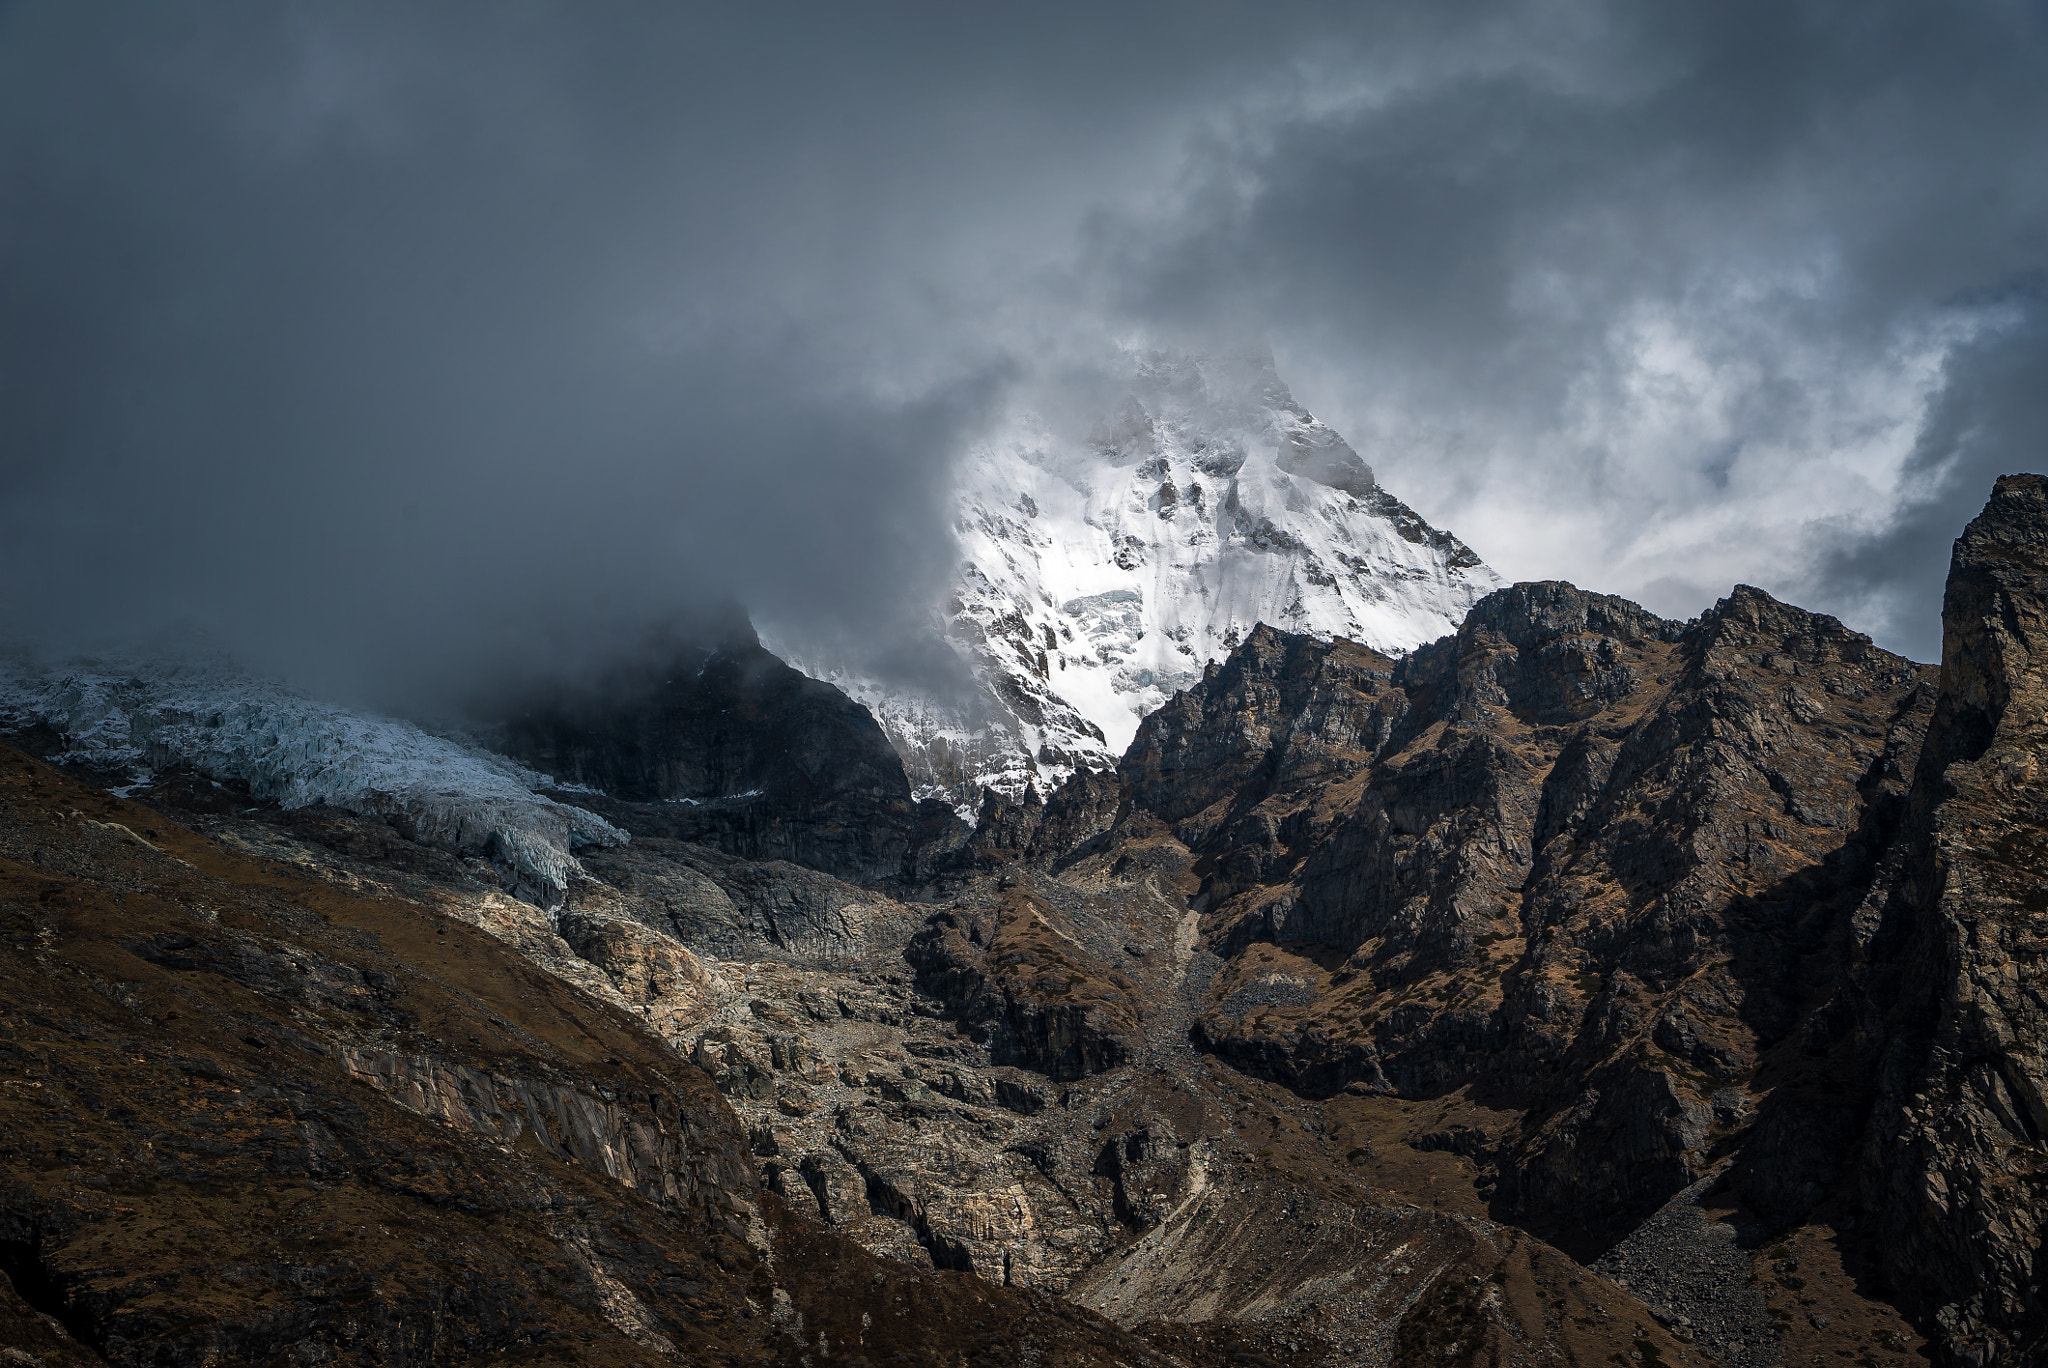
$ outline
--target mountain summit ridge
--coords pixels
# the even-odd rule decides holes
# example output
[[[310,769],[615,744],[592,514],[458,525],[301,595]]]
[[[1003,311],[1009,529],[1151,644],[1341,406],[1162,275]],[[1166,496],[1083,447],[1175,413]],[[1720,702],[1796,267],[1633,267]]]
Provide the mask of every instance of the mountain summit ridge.
[[[1266,354],[1194,354],[1128,349],[1097,391],[1096,406],[1018,408],[965,457],[954,496],[960,567],[934,628],[974,676],[981,697],[965,706],[870,676],[857,665],[808,656],[800,646],[780,653],[869,706],[904,757],[918,798],[943,798],[970,816],[984,786],[1017,800],[1028,786],[1046,792],[1077,769],[1110,769],[1145,717],[1263,623],[1324,639],[1346,637],[1397,655],[1448,634],[1499,578],[1461,540],[1430,525],[1381,485],[1371,467],[1341,436],[1296,401]]]

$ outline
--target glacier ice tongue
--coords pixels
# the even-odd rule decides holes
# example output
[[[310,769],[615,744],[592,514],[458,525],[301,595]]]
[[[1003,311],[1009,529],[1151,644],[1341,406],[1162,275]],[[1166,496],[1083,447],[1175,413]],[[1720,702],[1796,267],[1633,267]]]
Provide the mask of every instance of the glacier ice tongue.
[[[45,724],[64,739],[62,760],[114,771],[186,765],[212,780],[242,782],[254,798],[290,809],[324,803],[356,813],[396,819],[415,838],[491,859],[516,894],[547,908],[559,904],[571,878],[582,872],[573,852],[581,847],[624,844],[628,835],[597,815],[535,793],[553,782],[547,776],[463,741],[424,730],[412,722],[349,710],[311,699],[281,683],[253,677],[219,656],[187,653],[181,657],[77,660],[46,668],[18,658],[0,664],[0,731]]]

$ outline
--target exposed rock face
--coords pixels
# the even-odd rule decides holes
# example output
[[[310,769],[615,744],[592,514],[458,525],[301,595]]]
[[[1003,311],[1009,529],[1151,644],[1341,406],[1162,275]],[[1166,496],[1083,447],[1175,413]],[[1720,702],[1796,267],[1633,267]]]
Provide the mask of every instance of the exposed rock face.
[[[504,723],[502,741],[508,752],[570,784],[594,787],[603,799],[575,795],[638,835],[670,835],[718,847],[752,859],[785,859],[863,880],[902,875],[918,822],[901,762],[869,712],[830,685],[808,678],[763,649],[743,621],[724,628],[716,645],[679,645],[652,663],[624,666],[591,684],[532,704]]]
[[[658,836],[594,855],[556,916],[506,896],[482,873],[348,813],[221,810],[193,818],[232,846],[301,867],[356,897],[394,898],[479,928],[592,997],[634,1015],[707,1076],[742,1119],[768,1215],[784,1214],[775,1263],[807,1338],[906,1334],[967,1344],[937,1301],[913,1327],[891,1296],[871,1305],[859,1278],[837,1303],[798,1279],[799,1224],[893,1259],[905,1278],[958,1269],[1058,1320],[1097,1308],[1182,1363],[1607,1360],[1641,1342],[1681,1351],[1629,1297],[1530,1240],[1526,1279],[1509,1251],[1518,1237],[1477,1220],[1468,1194],[1454,1215],[1362,1181],[1357,1165],[1372,1143],[1271,1085],[1240,1078],[1188,1048],[1190,1016],[1217,962],[1199,947],[1171,856],[1150,863],[1127,848],[1076,857],[1054,878],[1030,854],[1035,836],[1063,810],[1086,848],[1113,814],[1114,779],[1099,775],[1091,800],[1049,804],[1024,838],[1025,854],[984,872],[970,862],[951,872],[939,906],[912,904],[790,863],[756,861]],[[614,1103],[593,1089],[538,1091],[518,1074],[382,1048],[353,1054],[354,1078],[393,1105],[470,1125],[497,1144],[552,1141],[584,1171],[639,1174],[646,1139],[593,1127]],[[1185,1260],[1221,1243],[1232,1252],[1206,1272],[1218,1295],[1181,1296]],[[1057,1342],[1014,1320],[1015,1353],[1052,1353]],[[1274,1262],[1258,1251],[1304,1238],[1314,1250]],[[1429,1171],[1456,1177],[1467,1160],[1443,1153]],[[1379,1244],[1348,1244],[1344,1231],[1386,1234]],[[1123,1362],[1150,1362],[1126,1339]]]
[[[1135,984],[1053,923],[1044,905],[1020,889],[1003,896],[989,917],[940,912],[911,943],[905,956],[918,972],[917,987],[948,1005],[955,1019],[990,1042],[992,1063],[1021,1065],[1063,1082],[1106,1071],[1131,1060],[1141,1039]]]
[[[1031,850],[1042,856],[1070,856],[1087,850],[1091,842],[1111,830],[1123,796],[1114,772],[1081,769],[1059,786],[1048,800],[1031,835]]]
[[[1296,1351],[1331,1352],[1333,1360],[1412,1364],[1512,1362],[1527,1341],[1550,1338],[1549,1323],[1591,1322],[1602,1293],[1568,1258],[1519,1232],[1478,1221],[1452,1222],[1415,1208],[1362,1208],[1331,1200],[1313,1187],[1225,1172],[1182,1198],[1170,1221],[1160,1223],[1072,1291],[1075,1300],[1111,1313],[1138,1306],[1163,1319],[1193,1322],[1219,1319],[1276,1322],[1299,1336]],[[1335,1308],[1348,1302],[1405,1308],[1382,1321],[1375,1334],[1353,1340]],[[1443,1277],[1445,1263],[1478,1273]]]
[[[706,1076],[614,1005],[577,990],[500,939],[324,864],[320,879],[233,850],[0,746],[0,1364],[172,1368],[289,1363],[360,1368],[486,1362],[790,1365],[813,1362],[1221,1368],[1244,1360],[1220,1346],[1162,1347],[1047,1293],[962,1280],[877,1257],[762,1190],[745,1133]],[[480,879],[463,892],[442,849],[415,852],[445,890],[545,924],[541,911]],[[634,992],[657,979],[620,968],[649,962],[615,926],[586,940]],[[346,814],[298,828],[330,835],[354,831]]]
[[[2048,808],[2035,783],[2048,715],[2048,480],[2008,477],[1956,546],[1939,677],[1822,618],[1743,588],[1688,625],[1562,585],[1518,585],[1481,601],[1457,634],[1396,662],[1360,647],[1263,630],[1146,722],[1118,772],[1123,800],[1112,830],[1083,838],[1127,868],[1184,874],[1205,942],[1224,956],[1193,1033],[1208,1050],[1306,1093],[1479,1098],[1502,1119],[1419,1139],[1473,1156],[1493,1210],[1590,1256],[1680,1198],[1719,1203],[1727,1241],[1766,1242],[1812,1218],[1857,1230],[1867,1285],[1894,1288],[1946,1360],[1972,1364],[2040,1362],[2048,1343],[2038,1268],[2048,1205],[2039,1181],[2048,1149],[2048,1022],[2038,970],[2048,923]],[[1704,1284],[1648,1259],[1661,1237],[1642,1233],[1622,1261],[1672,1306],[1762,1305],[1739,1250],[1697,1261]],[[1035,819],[1030,858],[1072,863]],[[1724,1359],[1760,1353],[1755,1331]]]
[[[2048,480],[2032,475],[2001,478],[1988,506],[1956,543],[1945,601],[1941,690],[1914,787],[1910,830],[1895,884],[1862,913],[1863,953],[1859,967],[1864,1003],[1889,1009],[1890,1038],[1882,1058],[1861,1186],[1895,1275],[1937,1323],[1954,1358],[1968,1364],[2039,1362],[2048,1349],[2048,1307],[2041,1285],[2043,1235],[2048,1229],[2048,798],[2042,752],[2048,747]]]
[[[1810,1008],[1811,972],[1842,954],[1846,923],[1896,817],[1932,695],[1924,671],[1834,623],[1743,588],[1693,625],[1666,624],[1632,605],[1557,585],[1521,585],[1482,600],[1459,633],[1397,664],[1360,648],[1260,632],[1200,686],[1149,719],[1122,768],[1134,832],[1162,820],[1195,857],[1205,936],[1227,953],[1265,942],[1302,947],[1327,965],[1300,981],[1300,1000],[1241,1014],[1224,998],[1197,1025],[1199,1038],[1228,1057],[1314,1093],[1358,1086],[1410,1096],[1474,1085],[1511,1099],[1529,1119],[1513,1147],[1498,1152],[1501,1208],[1582,1249],[1616,1237],[1702,1173],[1771,1086],[1752,1072]]]
[[[538,1346],[558,1336],[593,1344],[602,1358],[683,1353],[709,1338],[684,1305],[691,1296],[733,1318],[744,1306],[761,1216],[742,1136],[712,1089],[615,1010],[592,1002],[464,925],[433,925],[402,904],[357,899],[219,849],[149,812],[71,783],[13,750],[0,750],[0,1005],[5,1012],[0,1222],[14,1309],[24,1296],[94,1352],[115,1363],[251,1362],[296,1348],[302,1362],[424,1362]]]

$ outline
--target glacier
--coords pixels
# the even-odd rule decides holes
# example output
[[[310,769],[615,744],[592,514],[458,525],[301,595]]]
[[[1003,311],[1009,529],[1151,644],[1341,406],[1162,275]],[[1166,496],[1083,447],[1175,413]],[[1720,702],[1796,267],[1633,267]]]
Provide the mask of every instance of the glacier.
[[[281,682],[250,675],[217,651],[185,650],[160,655],[75,659],[50,666],[22,654],[0,661],[0,733],[47,727],[63,746],[51,759],[133,777],[132,787],[148,783],[152,774],[180,764],[213,781],[242,783],[254,800],[292,808],[321,804],[396,821],[410,837],[490,860],[508,891],[548,909],[560,904],[571,880],[583,874],[575,850],[627,843],[627,834],[591,812],[541,796],[536,789],[557,787],[553,779],[454,735],[435,734],[410,721],[355,711],[311,699]]]
[[[1107,390],[1124,396],[1089,422],[1060,422],[1021,404],[963,456],[953,503],[959,565],[947,602],[933,610],[932,627],[963,660],[980,687],[972,703],[944,702],[782,639],[769,644],[798,668],[834,683],[870,708],[905,759],[917,797],[949,800],[969,818],[984,785],[1017,800],[1028,786],[1044,793],[1078,768],[1112,767],[1145,716],[1235,647],[1258,622],[1323,638],[1344,637],[1398,655],[1453,631],[1473,603],[1503,583],[1465,544],[1426,522],[1380,485],[1371,468],[1338,434],[1295,401],[1266,354],[1191,354],[1132,348],[1121,351]]]

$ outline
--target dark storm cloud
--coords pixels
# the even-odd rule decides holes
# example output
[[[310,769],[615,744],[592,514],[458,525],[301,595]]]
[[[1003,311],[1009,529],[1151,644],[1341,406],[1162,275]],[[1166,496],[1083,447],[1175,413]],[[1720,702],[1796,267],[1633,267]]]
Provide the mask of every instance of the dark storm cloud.
[[[1923,656],[1933,652],[1944,550],[1999,468],[2038,467],[2048,452],[2039,285],[2048,255],[2048,27],[2038,4],[1565,5],[1382,11],[1376,31],[1307,67],[1295,95],[1245,110],[1193,158],[1178,198],[1150,219],[1104,219],[1095,240],[1105,281],[1131,315],[1224,330],[1252,318],[1271,329],[1299,390],[1350,430],[1388,477],[1516,576],[1565,574],[1689,614],[1741,577],[1844,616]]]
[[[1537,5],[1228,6],[106,5],[63,2],[0,5],[0,623],[75,639],[134,636],[183,618],[320,684],[402,694],[589,655],[700,603],[734,595],[797,637],[861,642],[919,672],[913,619],[948,573],[947,463],[1017,381],[1057,373],[1113,336],[1273,345],[1300,394],[1349,433],[1391,484],[1515,576],[1563,575],[1689,613],[1741,578],[1844,615],[1925,656],[1944,546],[2000,468],[2039,464],[2048,71],[2039,6]]]
[[[414,687],[545,650],[586,652],[690,604],[731,595],[802,630],[887,638],[948,572],[945,466],[1014,366],[988,325],[1017,274],[1069,239],[1074,192],[1117,181],[1127,152],[1158,134],[1172,73],[1214,69],[1197,50],[1235,22],[1191,10],[1166,29],[1131,11],[1036,11],[1029,22],[965,18],[962,9],[758,8],[655,5],[100,5],[65,2],[0,8],[0,476],[0,609],[16,631],[116,639],[187,619],[246,655],[334,686]],[[1120,129],[1115,148],[1083,146],[1103,126]],[[1155,60],[1125,70],[1138,42]]]
[[[1821,597],[1861,607],[1880,622],[1916,624],[1927,658],[1935,658],[1945,570],[1954,538],[1982,508],[1993,480],[2002,473],[2048,470],[2048,311],[2038,287],[2012,300],[2017,322],[1956,349],[1945,386],[1934,401],[1905,470],[1918,494],[1879,535],[1833,538],[1822,554],[1816,576]]]

